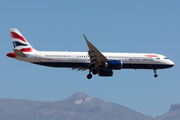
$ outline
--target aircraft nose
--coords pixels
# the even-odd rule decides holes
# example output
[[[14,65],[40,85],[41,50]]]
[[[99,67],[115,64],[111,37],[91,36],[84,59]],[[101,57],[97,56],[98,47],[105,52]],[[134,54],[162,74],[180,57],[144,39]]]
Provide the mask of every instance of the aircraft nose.
[[[174,62],[172,61],[170,61],[170,66],[173,67],[174,66]]]

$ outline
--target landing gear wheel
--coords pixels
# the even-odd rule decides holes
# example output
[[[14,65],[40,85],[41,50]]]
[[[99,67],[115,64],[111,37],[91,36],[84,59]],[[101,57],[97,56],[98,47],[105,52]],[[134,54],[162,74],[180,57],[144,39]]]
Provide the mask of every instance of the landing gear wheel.
[[[159,76],[157,75],[156,73],[154,76],[155,78]]]
[[[88,74],[87,77],[89,79],[93,78],[92,77],[92,74]]]
[[[156,69],[154,69],[154,76],[155,78],[159,76],[156,74]]]

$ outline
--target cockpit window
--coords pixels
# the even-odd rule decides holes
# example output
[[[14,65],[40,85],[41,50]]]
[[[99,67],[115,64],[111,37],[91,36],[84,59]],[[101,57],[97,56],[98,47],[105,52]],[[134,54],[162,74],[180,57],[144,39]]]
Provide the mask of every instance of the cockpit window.
[[[164,59],[169,59],[166,57],[164,57]]]

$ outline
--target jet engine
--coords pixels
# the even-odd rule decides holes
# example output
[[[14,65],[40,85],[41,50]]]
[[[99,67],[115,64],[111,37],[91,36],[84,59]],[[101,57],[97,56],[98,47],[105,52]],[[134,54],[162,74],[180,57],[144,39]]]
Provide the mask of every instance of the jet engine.
[[[113,70],[107,69],[103,69],[99,70],[99,76],[113,76]]]
[[[122,67],[122,61],[120,60],[109,60],[105,62],[105,67],[109,69],[121,69]]]

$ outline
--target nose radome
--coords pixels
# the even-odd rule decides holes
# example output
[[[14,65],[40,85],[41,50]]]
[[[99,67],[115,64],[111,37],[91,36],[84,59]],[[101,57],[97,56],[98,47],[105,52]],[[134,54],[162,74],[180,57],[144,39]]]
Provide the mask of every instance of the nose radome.
[[[172,61],[170,61],[170,66],[171,64],[173,68],[174,65],[174,62]]]

